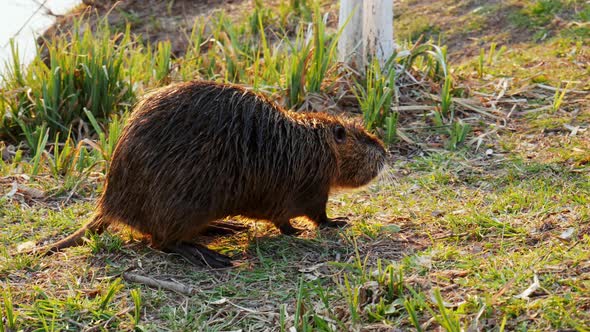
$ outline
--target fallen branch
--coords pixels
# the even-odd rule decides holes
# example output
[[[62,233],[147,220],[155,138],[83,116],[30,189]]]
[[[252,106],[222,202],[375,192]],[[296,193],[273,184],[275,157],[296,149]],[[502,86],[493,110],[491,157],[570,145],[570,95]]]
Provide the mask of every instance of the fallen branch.
[[[194,295],[196,291],[193,287],[188,286],[174,282],[159,280],[149,277],[147,277],[127,272],[122,275],[125,280],[131,282],[143,284],[150,287],[155,287],[173,291],[187,296]]]

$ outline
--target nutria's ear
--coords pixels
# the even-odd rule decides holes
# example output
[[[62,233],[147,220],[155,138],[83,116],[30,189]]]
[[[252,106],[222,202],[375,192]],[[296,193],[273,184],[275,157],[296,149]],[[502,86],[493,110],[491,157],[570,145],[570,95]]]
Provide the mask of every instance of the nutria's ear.
[[[343,126],[339,125],[336,125],[333,130],[336,143],[342,144],[343,143],[346,141],[346,130]]]

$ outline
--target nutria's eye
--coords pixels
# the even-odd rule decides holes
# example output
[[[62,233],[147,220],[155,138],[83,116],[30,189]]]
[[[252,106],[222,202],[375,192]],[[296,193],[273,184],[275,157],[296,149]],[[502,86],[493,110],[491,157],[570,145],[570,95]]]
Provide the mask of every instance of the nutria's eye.
[[[344,143],[346,140],[346,131],[344,127],[339,125],[336,125],[334,128],[334,133],[335,141],[340,144]]]

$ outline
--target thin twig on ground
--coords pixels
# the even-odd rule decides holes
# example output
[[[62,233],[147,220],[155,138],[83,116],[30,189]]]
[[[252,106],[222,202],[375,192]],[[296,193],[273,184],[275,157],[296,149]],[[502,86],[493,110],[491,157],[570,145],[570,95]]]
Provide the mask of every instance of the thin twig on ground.
[[[133,273],[126,272],[122,275],[125,280],[131,282],[143,284],[150,287],[155,287],[173,291],[188,296],[193,295],[196,291],[193,287],[187,286],[179,283],[155,279],[155,278],[138,275]]]

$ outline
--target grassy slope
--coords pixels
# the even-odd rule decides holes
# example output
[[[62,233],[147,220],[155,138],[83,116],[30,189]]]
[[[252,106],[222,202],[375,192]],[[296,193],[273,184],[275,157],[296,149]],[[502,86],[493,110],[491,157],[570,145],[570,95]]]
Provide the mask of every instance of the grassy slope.
[[[92,244],[44,259],[8,255],[22,242],[56,238],[75,229],[92,211],[92,201],[100,187],[99,180],[85,181],[71,200],[40,198],[21,190],[17,195],[0,198],[0,276],[4,299],[0,304],[4,317],[14,305],[18,327],[26,329],[133,329],[136,318],[145,330],[272,330],[294,326],[302,330],[387,330],[388,325],[406,329],[414,328],[412,313],[423,329],[470,327],[486,330],[588,330],[590,325],[590,177],[588,168],[590,145],[590,114],[588,94],[568,93],[562,106],[555,113],[544,110],[522,114],[524,109],[534,109],[553,104],[553,92],[533,83],[555,84],[565,80],[581,80],[569,87],[583,90],[587,81],[590,52],[586,35],[579,37],[546,22],[537,22],[533,14],[533,26],[521,27],[518,15],[535,12],[531,1],[507,1],[504,7],[478,9],[479,16],[468,14],[484,2],[470,1],[470,7],[444,6],[441,1],[409,1],[398,4],[400,35],[409,37],[428,31],[403,22],[410,16],[426,17],[424,22],[450,22],[439,27],[450,49],[458,82],[474,91],[497,94],[497,86],[507,79],[506,95],[521,101],[508,121],[491,126],[490,138],[478,151],[473,145],[458,152],[438,152],[419,157],[396,157],[389,175],[365,190],[337,195],[330,200],[329,215],[349,215],[353,226],[341,231],[309,231],[300,238],[283,237],[266,224],[250,222],[251,231],[229,237],[207,239],[211,246],[236,258],[240,266],[216,272],[189,266],[182,260],[149,249],[125,229],[90,240]],[[479,27],[470,33],[487,43],[502,34],[531,36],[510,42],[502,56],[486,65],[483,79],[477,73],[479,45],[465,45],[464,26]],[[118,280],[125,271],[194,287],[196,293],[192,297]],[[14,181],[52,193],[61,185],[48,177],[24,178],[13,175],[1,178],[5,195]],[[494,15],[496,9],[512,16],[514,25],[485,26],[480,22]],[[576,21],[575,11],[567,8],[550,14]],[[516,297],[532,285],[536,275],[540,286],[525,299]],[[548,30],[547,37],[532,45],[538,31]],[[4,175],[14,174],[15,165],[7,164],[1,169]],[[131,293],[139,288],[141,300],[135,303]],[[465,50],[466,56],[457,56],[459,48]]]

